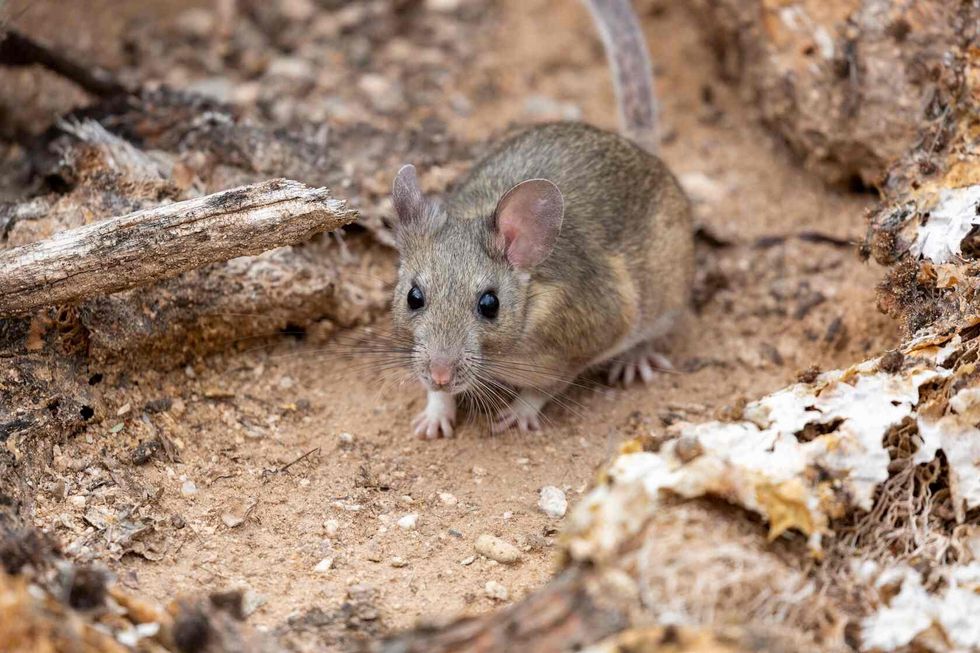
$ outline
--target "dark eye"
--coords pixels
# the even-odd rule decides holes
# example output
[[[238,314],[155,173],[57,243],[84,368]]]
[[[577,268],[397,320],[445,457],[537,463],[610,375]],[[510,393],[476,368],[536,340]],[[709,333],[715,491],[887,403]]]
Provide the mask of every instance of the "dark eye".
[[[412,286],[407,296],[407,301],[408,307],[412,310],[417,310],[422,308],[425,304],[425,299],[421,290],[416,286]]]
[[[496,295],[493,291],[486,291],[480,298],[478,304],[478,311],[483,318],[493,319],[497,316],[499,309],[499,301]]]

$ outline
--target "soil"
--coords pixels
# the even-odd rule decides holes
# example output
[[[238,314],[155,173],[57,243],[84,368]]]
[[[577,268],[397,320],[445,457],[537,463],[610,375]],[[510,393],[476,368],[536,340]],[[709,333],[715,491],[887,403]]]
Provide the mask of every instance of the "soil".
[[[678,373],[662,374],[648,387],[611,388],[591,376],[547,412],[544,432],[490,435],[487,418],[471,414],[452,440],[419,441],[410,436],[410,419],[424,406],[422,389],[380,377],[357,360],[337,356],[339,342],[313,332],[281,336],[270,345],[239,346],[175,370],[154,369],[152,363],[103,369],[92,380],[117,413],[57,448],[51,474],[84,470],[84,481],[68,486],[42,482],[33,514],[36,525],[59,536],[71,558],[105,563],[124,584],[163,602],[176,594],[246,587],[261,603],[248,620],[266,628],[298,623],[315,608],[332,613],[350,596],[372,590],[375,613],[361,616],[385,629],[405,628],[420,620],[487,611],[501,604],[484,590],[489,580],[502,584],[512,602],[542,584],[557,567],[562,522],[536,509],[540,487],[559,486],[572,507],[622,440],[678,420],[699,420],[737,410],[740,400],[783,387],[813,365],[824,370],[887,350],[898,342],[898,328],[875,310],[874,288],[881,271],[859,261],[853,242],[861,239],[872,196],[834,191],[800,170],[781,145],[766,134],[732,89],[719,82],[709,49],[699,39],[696,17],[679,3],[641,2],[663,109],[663,157],[692,195],[704,236],[699,243],[698,312],[668,348]],[[616,114],[603,53],[583,8],[571,1],[506,0],[488,14],[479,59],[467,70],[449,68],[472,110],[452,114],[449,129],[465,141],[483,141],[512,124],[569,116],[614,129]],[[150,515],[153,529],[106,544],[99,519],[125,523],[109,506],[138,505],[132,517]],[[505,566],[474,554],[474,541],[483,532],[498,536],[522,549],[521,561]],[[154,432],[174,450],[144,449],[122,472],[92,464],[108,454],[127,461]],[[142,20],[168,22],[177,13],[164,2],[143,3]],[[120,51],[93,38],[78,43],[110,64]],[[95,3],[83,25],[112,13],[111,3]],[[120,39],[122,28],[105,29],[103,40]],[[418,515],[414,528],[399,525],[408,514]],[[347,336],[371,340],[371,328]],[[45,23],[44,12],[20,20]]]

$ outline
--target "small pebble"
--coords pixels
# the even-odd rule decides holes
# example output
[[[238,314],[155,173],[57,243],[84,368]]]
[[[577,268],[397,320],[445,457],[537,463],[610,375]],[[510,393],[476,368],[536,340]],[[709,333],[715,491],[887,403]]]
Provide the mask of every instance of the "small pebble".
[[[127,403],[121,407],[117,410],[116,415],[120,417],[127,415],[132,409],[131,403]]]
[[[397,525],[404,530],[412,530],[416,528],[418,517],[417,513],[409,513],[402,517],[397,521]]]
[[[74,495],[69,498],[69,502],[74,506],[78,508],[84,508],[87,501],[85,495]]]
[[[314,568],[314,572],[319,573],[325,573],[332,569],[334,560],[330,557],[322,559]]]
[[[477,553],[495,561],[505,564],[513,564],[520,560],[521,556],[520,551],[513,545],[499,538],[489,534],[481,534],[477,539],[474,546]]]
[[[426,0],[425,4],[427,9],[439,12],[451,12],[457,10],[460,5],[460,0]]]
[[[402,558],[398,556],[393,556],[390,561],[390,565],[395,568],[401,568],[407,566],[408,563]]]
[[[485,594],[491,599],[499,601],[507,601],[509,597],[509,593],[506,587],[504,587],[501,583],[491,580],[486,583],[485,588]]]
[[[443,504],[449,506],[458,504],[458,500],[453,494],[446,492],[442,492],[438,494],[439,499]]]
[[[228,512],[222,514],[221,518],[223,522],[226,526],[230,528],[234,528],[242,524],[244,520],[241,516]]]
[[[337,533],[339,529],[339,522],[334,519],[327,519],[324,523],[324,529],[327,535],[333,538]]]
[[[338,435],[338,439],[342,445],[351,445],[354,440],[353,435],[348,432],[343,432]]]
[[[567,500],[564,492],[560,489],[554,486],[545,486],[541,488],[538,504],[538,508],[547,515],[552,518],[561,518],[566,514],[567,506]]]
[[[476,560],[476,556],[468,556],[461,561],[462,566],[468,566],[472,564]]]
[[[246,618],[255,612],[267,602],[267,600],[264,596],[257,593],[250,588],[246,588],[242,595],[242,613]]]
[[[182,483],[180,492],[182,496],[186,497],[190,497],[196,495],[197,489],[196,484],[190,480],[186,480]]]

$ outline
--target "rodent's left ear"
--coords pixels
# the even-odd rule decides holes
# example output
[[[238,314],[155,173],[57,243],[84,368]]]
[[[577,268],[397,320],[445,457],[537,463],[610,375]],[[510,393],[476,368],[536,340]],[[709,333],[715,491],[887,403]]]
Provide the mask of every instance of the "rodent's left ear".
[[[520,183],[511,188],[499,201],[494,213],[494,228],[502,239],[507,261],[516,268],[525,269],[532,268],[546,259],[553,249],[560,231],[563,218],[564,200],[561,192],[553,182],[543,179],[532,179]]]
[[[418,181],[415,167],[409,164],[401,167],[394,180],[392,188],[392,196],[394,207],[400,224],[408,224],[419,220],[425,210],[425,198]]]

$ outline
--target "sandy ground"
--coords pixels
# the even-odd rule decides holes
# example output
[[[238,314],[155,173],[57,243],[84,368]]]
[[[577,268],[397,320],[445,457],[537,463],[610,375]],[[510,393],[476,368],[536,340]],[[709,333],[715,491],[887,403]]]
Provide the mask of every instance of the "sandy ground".
[[[874,198],[833,192],[801,171],[758,125],[732,89],[717,81],[710,54],[697,37],[696,18],[675,3],[643,3],[645,27],[656,65],[664,119],[664,157],[697,202],[697,219],[726,244],[699,248],[699,313],[675,341],[670,356],[681,373],[661,376],[648,387],[610,388],[592,378],[547,412],[547,428],[542,433],[490,435],[486,418],[474,415],[452,440],[425,442],[412,439],[408,423],[424,402],[421,388],[388,384],[358,361],[339,358],[325,339],[284,337],[271,346],[216,355],[179,370],[130,369],[107,372],[101,382],[105,399],[119,414],[60,447],[54,469],[82,469],[108,447],[134,443],[125,425],[146,401],[164,400],[152,423],[179,448],[180,463],[161,456],[128,471],[118,490],[150,497],[154,512],[165,516],[144,554],[102,559],[125,584],[161,601],[175,594],[246,586],[260,603],[249,621],[273,628],[312,609],[335,611],[355,585],[373,587],[377,614],[366,616],[386,629],[409,626],[419,619],[484,611],[500,604],[484,594],[487,581],[502,583],[513,601],[542,584],[555,569],[561,523],[535,508],[541,486],[560,486],[573,505],[623,438],[680,419],[701,420],[792,381],[800,371],[814,365],[825,369],[881,351],[897,342],[897,329],[874,309],[873,290],[879,271],[860,262],[853,247],[795,236],[808,231],[850,242],[863,236],[862,214]],[[607,127],[615,127],[612,93],[601,51],[584,11],[574,2],[506,0],[489,28],[489,48],[462,80],[475,109],[450,127],[478,141],[512,123],[537,119],[540,106]],[[36,522],[64,539],[69,553],[82,559],[94,554],[85,499],[41,492],[35,512]],[[523,550],[521,562],[505,566],[474,554],[474,541],[482,532],[497,535]],[[479,88],[489,78],[499,91],[488,97]],[[402,528],[406,514],[418,516],[413,528]],[[315,570],[327,558],[330,569]]]

